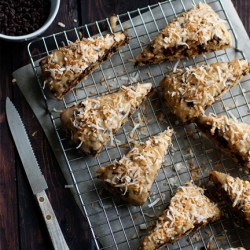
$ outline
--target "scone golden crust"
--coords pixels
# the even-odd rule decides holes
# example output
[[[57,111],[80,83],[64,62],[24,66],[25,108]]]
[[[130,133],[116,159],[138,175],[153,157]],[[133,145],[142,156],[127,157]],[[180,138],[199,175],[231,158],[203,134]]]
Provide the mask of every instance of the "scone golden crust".
[[[250,235],[250,182],[248,181],[243,180],[239,178],[235,178],[227,174],[216,171],[212,171],[210,174],[210,178],[219,189],[225,199],[230,205],[233,210],[240,220],[243,226]]]
[[[40,61],[40,64],[44,81],[46,86],[57,99],[61,99],[79,83],[85,79],[103,62],[112,56],[117,51],[129,41],[130,37],[124,32],[118,32],[113,34],[108,34],[104,36],[79,40],[75,42],[71,42],[68,46],[62,47],[57,50],[52,51],[50,54]]]
[[[108,141],[113,140],[113,135],[115,135],[122,125],[127,121],[129,116],[133,114],[151,90],[152,84],[150,83],[145,83],[143,84],[138,84],[135,86],[130,86],[126,87],[124,86],[116,92],[100,96],[96,98],[87,98],[83,101],[64,110],[60,115],[62,126],[67,130],[71,131],[72,140],[74,141],[78,148],[88,155],[95,157],[99,154]]]
[[[172,198],[168,207],[163,212],[159,217],[154,227],[142,241],[138,249],[139,250],[153,250],[161,248],[169,243],[173,244],[175,242],[184,236],[201,228],[205,226],[210,222],[212,222],[220,218],[220,211],[217,205],[211,201],[203,194],[204,190],[189,182],[179,187],[176,193]]]
[[[231,36],[224,22],[214,11],[210,6],[204,3],[200,3],[200,4],[188,11],[183,13],[165,27],[136,58],[136,65],[142,66],[152,64],[160,63],[166,61],[170,61],[188,57],[192,57],[231,47],[232,43]]]
[[[212,113],[208,116],[203,116],[199,117],[196,121],[196,125],[198,129],[202,132],[216,145],[236,162],[244,167],[248,172],[250,169],[250,125],[233,119],[229,119],[225,116],[214,116]]]
[[[143,205],[146,201],[150,193],[151,188],[155,178],[164,160],[168,147],[171,143],[171,137],[173,133],[173,129],[168,129],[163,132],[149,138],[149,140],[143,143],[134,142],[133,148],[124,156],[118,161],[112,163],[105,167],[102,167],[97,170],[98,177],[103,183],[105,188],[114,195],[119,195],[124,200],[135,206]]]
[[[250,73],[250,67],[247,61],[235,59],[230,62],[216,62],[216,63],[199,66],[191,66],[184,69],[178,69],[172,72],[159,82],[162,89],[163,95],[166,100],[167,105],[171,108],[172,112],[184,123],[190,123],[197,117],[204,114],[205,110],[216,101],[225,93],[234,86],[246,75]]]

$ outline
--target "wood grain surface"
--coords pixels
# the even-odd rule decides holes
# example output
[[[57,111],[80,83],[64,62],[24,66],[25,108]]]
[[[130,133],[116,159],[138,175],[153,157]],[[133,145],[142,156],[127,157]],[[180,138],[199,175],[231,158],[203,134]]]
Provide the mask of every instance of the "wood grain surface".
[[[41,127],[18,87],[15,83],[12,83],[12,72],[21,67],[29,63],[29,59],[27,51],[27,46],[28,42],[9,42],[0,40],[0,82],[1,86],[0,93],[0,250],[14,250],[18,249],[27,250],[33,249],[38,250],[53,249],[48,233],[41,214],[32,193],[16,150],[7,123],[5,113],[5,102],[7,95],[12,100],[20,113],[26,127],[39,163],[46,180],[49,188],[46,192],[51,203],[70,249],[95,249],[88,224],[74,200],[70,190],[65,188],[66,182]],[[109,17],[112,14],[119,14],[159,2],[155,0],[69,0],[61,0],[60,10],[54,22],[43,35],[44,36],[64,30],[56,24],[61,21],[66,25],[65,29],[69,29],[81,25],[86,24]],[[233,0],[236,9],[249,35],[250,35],[250,21],[249,16],[250,0]],[[77,22],[73,21],[75,18]]]

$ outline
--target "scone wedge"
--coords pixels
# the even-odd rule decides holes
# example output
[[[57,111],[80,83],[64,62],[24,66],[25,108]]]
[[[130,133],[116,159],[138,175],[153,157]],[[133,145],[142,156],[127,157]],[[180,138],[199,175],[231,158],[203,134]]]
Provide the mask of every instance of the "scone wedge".
[[[150,43],[136,58],[136,65],[142,66],[150,64],[155,64],[167,61],[177,60],[182,58],[195,57],[199,55],[206,54],[215,51],[225,49],[232,46],[232,41],[231,36],[224,22],[215,12],[210,6],[204,3],[200,3],[200,4],[178,16],[176,20],[174,20],[168,24],[166,26]]]
[[[146,142],[142,143],[134,142],[134,145],[132,149],[118,161],[112,163],[105,167],[102,167],[97,170],[98,177],[102,182],[107,190],[115,196],[120,196],[122,199],[135,206],[139,206],[144,204],[150,194],[151,188],[157,174],[164,160],[168,148],[171,143],[171,138],[173,133],[173,129],[168,129],[163,132],[149,138]]]
[[[228,155],[237,163],[244,167],[248,172],[250,168],[250,125],[233,119],[229,119],[225,116],[216,116],[211,114],[208,116],[202,116],[197,119],[195,123],[198,129],[202,132],[216,145],[223,151]]]
[[[129,41],[130,37],[124,32],[116,32],[116,33],[94,38],[86,38],[72,42],[68,46],[62,47],[57,50],[52,51],[51,53],[40,61],[41,72],[46,86],[57,99],[61,99],[78,84],[84,80],[98,67]]]
[[[98,155],[106,144],[111,140],[113,140],[113,137],[121,127],[142,103],[151,89],[152,85],[151,83],[138,84],[134,86],[123,86],[116,92],[110,93],[93,98],[86,98],[85,100],[66,109],[60,114],[60,117],[63,128],[71,132],[71,138],[80,150],[81,150],[86,154],[94,157]]]
[[[214,103],[231,88],[237,84],[238,84],[241,79],[250,72],[250,66],[247,61],[243,60],[235,59],[230,62],[217,62],[200,66],[196,65],[188,67],[184,69],[178,69],[165,76],[159,83],[162,89],[162,92],[167,104],[175,115],[184,123],[189,123],[194,121],[196,117],[204,114],[206,109]]]
[[[235,178],[227,174],[216,171],[212,171],[210,174],[210,178],[218,188],[222,195],[225,199],[232,209],[232,210],[238,217],[242,224],[242,225],[246,230],[249,235],[250,233],[250,182],[245,180],[243,180],[237,177]]]
[[[172,198],[167,208],[159,217],[155,225],[145,238],[142,241],[138,249],[139,250],[153,250],[161,248],[169,243],[173,244],[174,243],[184,236],[188,235],[189,233],[194,232],[205,226],[210,222],[213,222],[219,219],[221,214],[219,209],[217,205],[208,199],[204,194],[204,190],[190,182],[188,182],[178,188],[176,194]]]

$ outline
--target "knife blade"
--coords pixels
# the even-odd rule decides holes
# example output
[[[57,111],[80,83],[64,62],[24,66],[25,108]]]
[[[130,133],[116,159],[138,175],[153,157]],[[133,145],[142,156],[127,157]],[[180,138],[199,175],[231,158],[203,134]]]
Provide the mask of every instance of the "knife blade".
[[[61,230],[59,224],[49,200],[45,191],[48,187],[45,179],[41,171],[37,161],[24,125],[18,112],[13,104],[7,96],[6,101],[6,113],[7,119],[10,129],[12,135],[17,149],[22,163],[33,193],[36,198],[38,204],[42,213],[45,222],[53,245],[55,250],[65,250],[69,249]]]

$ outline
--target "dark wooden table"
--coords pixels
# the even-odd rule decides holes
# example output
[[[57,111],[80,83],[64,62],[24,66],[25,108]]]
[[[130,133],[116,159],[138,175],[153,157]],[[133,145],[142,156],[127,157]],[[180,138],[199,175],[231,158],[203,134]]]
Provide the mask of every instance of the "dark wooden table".
[[[7,95],[12,100],[19,111],[26,127],[39,163],[49,187],[47,191],[48,196],[52,204],[66,240],[70,248],[75,250],[80,249],[95,249],[95,248],[88,225],[80,210],[74,200],[70,190],[65,188],[66,182],[58,164],[56,161],[46,137],[40,125],[16,84],[12,82],[12,72],[21,67],[29,63],[29,59],[27,51],[27,46],[28,42],[19,42],[15,43],[4,41],[0,41],[0,82],[1,86],[0,93],[0,199],[0,250],[33,249],[37,250],[48,249],[53,249],[44,223],[30,188],[18,155],[6,120],[5,111],[5,102]],[[109,17],[112,13],[119,14],[159,2],[156,0],[82,0],[61,0],[59,12],[54,22],[44,34],[44,36],[54,33],[62,31],[62,27],[58,26],[57,23],[61,22],[65,24],[67,29],[86,24]],[[232,0],[236,8],[249,35],[250,35],[250,21],[249,16],[250,0]],[[77,19],[77,24],[72,20]]]

